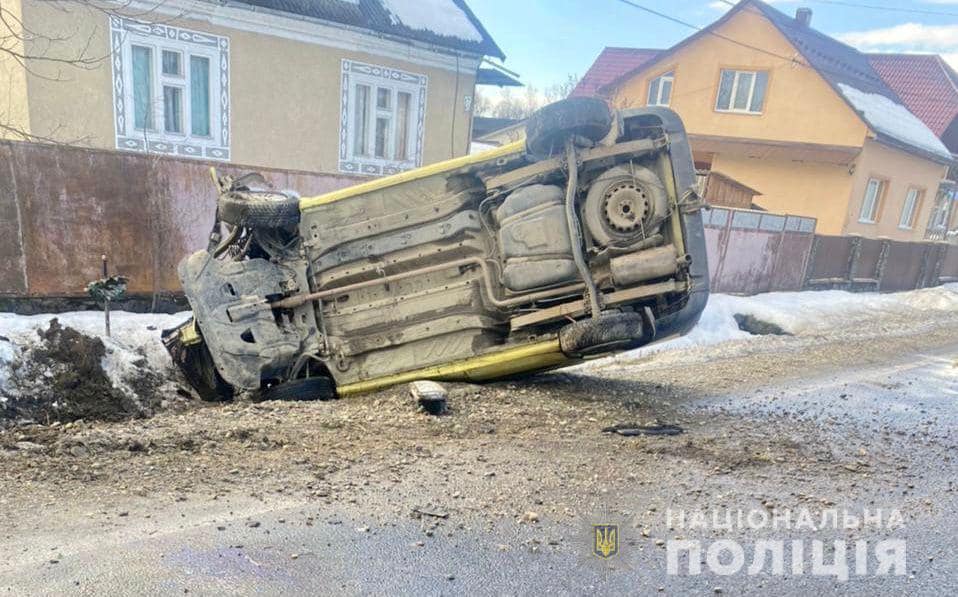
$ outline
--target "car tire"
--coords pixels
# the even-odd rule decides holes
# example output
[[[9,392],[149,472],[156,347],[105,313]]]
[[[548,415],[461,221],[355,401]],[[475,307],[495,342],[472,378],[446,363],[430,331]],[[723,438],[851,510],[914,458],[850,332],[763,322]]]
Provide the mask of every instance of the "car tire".
[[[274,400],[293,401],[331,400],[336,398],[335,388],[331,379],[327,377],[311,377],[291,380],[267,388],[261,391],[258,397],[260,401]]]
[[[269,192],[234,192],[223,193],[218,200],[218,214],[220,220],[229,224],[251,228],[282,228],[297,225],[300,221],[299,198],[288,194]]]
[[[526,147],[528,152],[537,156],[548,156],[561,152],[566,139],[571,135],[583,137],[593,142],[598,142],[609,133],[612,123],[612,113],[604,100],[590,97],[581,97],[562,100],[546,106],[538,110],[530,116],[526,124]]]
[[[647,343],[655,336],[654,325],[649,322],[654,321],[640,313],[624,313],[606,312],[596,319],[584,319],[567,325],[559,330],[559,342],[561,351],[569,357],[581,358],[605,354],[637,347]]]

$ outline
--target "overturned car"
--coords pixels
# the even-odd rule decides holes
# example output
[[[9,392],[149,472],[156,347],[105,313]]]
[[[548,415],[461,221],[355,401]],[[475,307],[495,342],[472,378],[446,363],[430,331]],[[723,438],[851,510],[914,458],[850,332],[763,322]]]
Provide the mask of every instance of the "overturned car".
[[[177,270],[195,318],[163,334],[166,347],[194,387],[205,399],[228,399],[239,391],[250,391],[264,399],[313,399],[354,394],[416,379],[479,381],[558,367],[682,334],[694,326],[708,298],[709,281],[700,208],[690,150],[680,118],[666,108],[649,108],[613,112],[598,99],[580,98],[545,106],[527,121],[526,140],[314,197],[263,189],[258,175],[216,178],[220,193],[216,221],[207,249],[185,258]]]

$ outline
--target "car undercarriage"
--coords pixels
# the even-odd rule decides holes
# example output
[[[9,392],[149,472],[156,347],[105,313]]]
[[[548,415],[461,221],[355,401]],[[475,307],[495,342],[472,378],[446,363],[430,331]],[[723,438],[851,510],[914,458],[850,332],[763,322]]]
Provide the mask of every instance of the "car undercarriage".
[[[246,390],[268,398],[311,398],[353,394],[415,379],[461,379],[478,381],[557,367],[681,334],[695,325],[708,297],[708,271],[691,155],[680,119],[666,108],[614,111],[592,98],[565,100],[542,109],[527,121],[527,140],[314,197],[265,189],[257,175],[216,178],[220,194],[217,217],[208,248],[184,259],[178,271],[195,319],[163,335],[167,347],[201,397],[220,400]]]

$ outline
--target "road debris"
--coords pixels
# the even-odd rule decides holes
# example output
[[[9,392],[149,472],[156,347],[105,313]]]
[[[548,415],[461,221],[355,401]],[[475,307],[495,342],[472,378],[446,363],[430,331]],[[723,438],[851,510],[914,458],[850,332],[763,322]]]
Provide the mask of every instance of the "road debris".
[[[427,380],[420,380],[409,383],[409,389],[410,393],[414,399],[416,399],[420,407],[428,413],[435,416],[441,415],[447,413],[447,391],[442,385],[436,382]]]
[[[654,436],[658,435],[671,436],[678,435],[684,432],[683,428],[677,425],[671,424],[641,425],[634,423],[619,424],[602,428],[602,433],[612,433],[624,436],[632,436],[647,435]]]

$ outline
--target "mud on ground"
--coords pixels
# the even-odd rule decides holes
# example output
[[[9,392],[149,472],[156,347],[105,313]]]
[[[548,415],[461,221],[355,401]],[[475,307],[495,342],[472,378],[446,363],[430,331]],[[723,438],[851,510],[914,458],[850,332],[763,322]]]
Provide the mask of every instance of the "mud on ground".
[[[62,324],[54,317],[46,329],[37,329],[40,342],[27,346],[12,365],[8,385],[0,391],[3,400],[0,404],[0,427],[26,421],[47,423],[66,423],[78,420],[95,421],[119,421],[150,416],[163,405],[165,397],[160,390],[166,381],[158,372],[149,369],[145,356],[133,362],[137,372],[123,380],[127,388],[118,387],[104,368],[104,358],[109,350],[100,338],[90,336]]]

